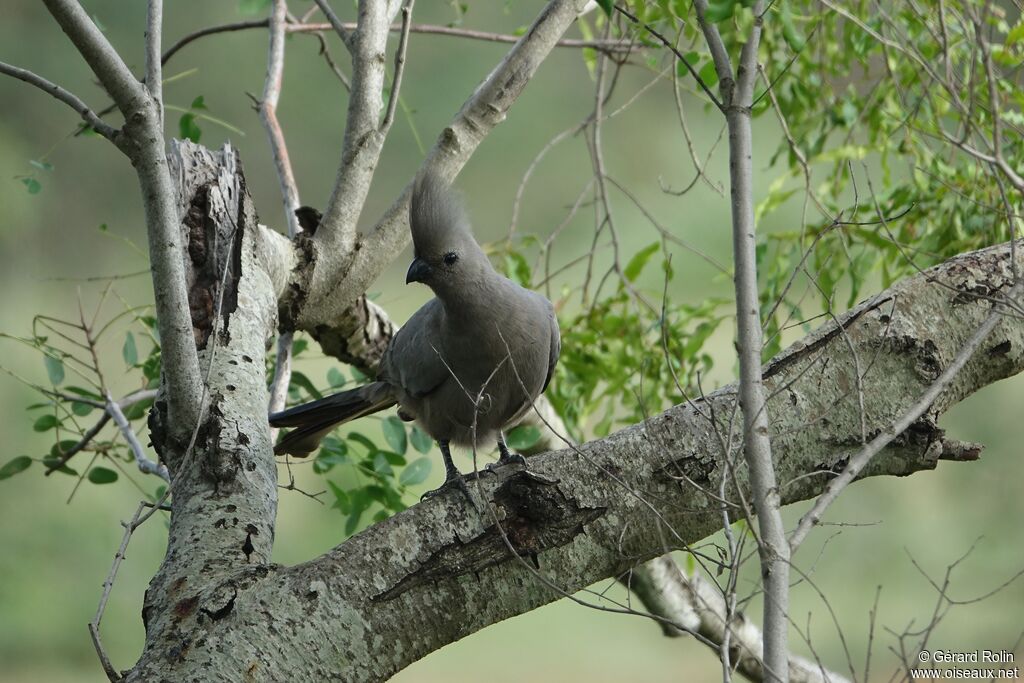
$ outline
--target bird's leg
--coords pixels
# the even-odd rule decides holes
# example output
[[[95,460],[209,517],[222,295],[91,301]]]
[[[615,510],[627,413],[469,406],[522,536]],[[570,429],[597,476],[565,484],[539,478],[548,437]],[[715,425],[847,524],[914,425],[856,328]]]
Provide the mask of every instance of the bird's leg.
[[[506,443],[503,432],[499,431],[497,443],[500,454],[500,458],[495,465],[499,467],[510,463],[526,465],[526,458],[521,454],[510,451]]]
[[[446,477],[444,483],[436,489],[426,492],[421,496],[421,500],[438,495],[454,488],[459,489],[475,510],[477,506],[469,491],[465,478],[459,471],[454,464],[450,453],[448,441],[438,441],[438,446],[441,451],[446,473]]]

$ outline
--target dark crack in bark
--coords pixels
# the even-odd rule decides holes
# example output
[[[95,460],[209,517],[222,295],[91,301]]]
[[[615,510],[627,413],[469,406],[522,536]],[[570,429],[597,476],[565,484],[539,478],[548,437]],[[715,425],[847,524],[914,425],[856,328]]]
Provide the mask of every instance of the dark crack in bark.
[[[419,568],[409,573],[390,589],[373,597],[372,602],[389,601],[416,587],[479,572],[490,567],[514,560],[518,557],[530,559],[536,565],[545,550],[566,545],[583,532],[585,525],[601,517],[607,508],[581,506],[562,492],[557,484],[526,472],[521,472],[511,476],[495,490],[492,502],[500,520],[500,526],[492,524],[480,534],[465,542],[457,540],[436,550]]]

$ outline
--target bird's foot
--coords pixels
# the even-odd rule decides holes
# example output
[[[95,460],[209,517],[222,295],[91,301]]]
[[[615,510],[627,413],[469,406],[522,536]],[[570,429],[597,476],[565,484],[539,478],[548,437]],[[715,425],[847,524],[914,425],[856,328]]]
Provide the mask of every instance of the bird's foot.
[[[458,489],[475,510],[479,511],[478,507],[469,490],[467,483],[467,478],[457,471],[449,472],[444,483],[436,489],[424,493],[421,497],[421,501],[438,496],[452,490]],[[475,479],[475,473],[470,477]]]
[[[483,472],[490,473],[495,473],[500,468],[506,465],[512,464],[526,466],[527,462],[526,458],[521,454],[505,449],[501,454],[498,461],[491,463],[484,467]]]

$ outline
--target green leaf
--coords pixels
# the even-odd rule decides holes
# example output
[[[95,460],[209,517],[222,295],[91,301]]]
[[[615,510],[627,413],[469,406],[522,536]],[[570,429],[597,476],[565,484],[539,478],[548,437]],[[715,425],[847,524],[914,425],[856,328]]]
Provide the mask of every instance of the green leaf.
[[[697,72],[700,78],[708,88],[714,88],[718,81],[718,75],[713,61],[709,61]]]
[[[332,509],[338,509],[342,514],[347,515],[351,513],[352,505],[349,495],[332,481],[328,480],[328,484],[335,498],[335,503],[331,505]]]
[[[406,460],[404,456],[390,451],[380,451],[378,455],[382,455],[392,466],[403,466],[406,464]]]
[[[190,109],[197,110],[206,110],[207,108],[204,101],[204,98],[201,94],[194,99],[190,105]]]
[[[133,333],[129,331],[126,335],[125,341],[122,348],[122,355],[126,363],[130,367],[135,367],[138,363],[138,354],[135,339]]]
[[[638,252],[631,258],[624,271],[624,275],[626,279],[632,282],[638,277],[651,257],[660,247],[660,242],[654,242]]]
[[[89,404],[77,401],[73,401],[71,404],[71,410],[74,415],[83,417],[89,415],[95,407]]]
[[[516,451],[525,450],[530,448],[537,444],[541,436],[541,432],[536,426],[530,425],[519,425],[508,432],[506,441],[508,446]]]
[[[298,338],[293,341],[292,350],[292,356],[297,357],[303,353],[307,349],[309,344],[308,340],[302,338]]]
[[[414,449],[419,452],[425,454],[430,452],[433,446],[433,440],[417,426],[413,426],[411,430],[411,443]]]
[[[59,423],[58,419],[52,414],[46,414],[37,419],[33,425],[33,430],[37,432],[43,432],[56,427]]]
[[[89,471],[87,477],[90,482],[94,484],[107,484],[115,482],[118,478],[118,474],[116,471],[100,466],[94,466]]]
[[[61,384],[65,377],[65,371],[63,361],[50,355],[44,355],[44,363],[50,382],[56,386]]]
[[[61,459],[60,457],[51,454],[44,457],[42,462],[45,467],[49,469],[57,466]],[[78,472],[72,468],[65,464],[56,468],[54,471],[73,476],[78,476]]]
[[[366,448],[368,454],[374,453],[379,450],[376,444],[371,440],[362,434],[360,433],[353,432],[348,434],[348,439],[360,444]]]
[[[32,463],[32,459],[28,456],[23,455],[14,458],[3,465],[0,469],[0,480],[9,478],[27,469]]]
[[[421,457],[411,463],[403,469],[399,477],[399,483],[405,486],[412,486],[417,485],[426,480],[429,475],[432,465],[431,459],[425,457]]]
[[[383,452],[377,452],[374,457],[373,464],[373,470],[379,474],[385,476],[389,476],[393,475],[393,470],[391,464],[385,456]]]
[[[610,17],[614,8],[614,0],[597,0],[597,3],[609,18]]]
[[[239,0],[239,9],[240,13],[250,15],[263,14],[269,7],[272,0]]]
[[[739,3],[738,0],[710,0],[705,11],[705,18],[712,23],[719,23],[732,17],[736,7]]]
[[[37,194],[41,191],[42,185],[37,179],[29,177],[21,178],[22,185],[24,184],[29,194],[33,195]]]
[[[347,381],[342,372],[337,367],[332,367],[327,372],[326,378],[330,386],[336,388],[342,387]]]
[[[188,111],[179,118],[179,133],[181,138],[190,140],[195,143],[199,143],[202,132],[196,121],[196,115]]]
[[[404,455],[407,449],[407,437],[404,425],[400,419],[394,416],[390,416],[385,418],[382,424],[383,433],[385,440],[394,452]]]
[[[329,440],[325,439],[324,444],[313,463],[313,471],[318,474],[326,473],[337,465],[348,464],[350,461],[347,454],[347,446],[336,439],[331,439],[342,448],[333,448],[327,445]]]

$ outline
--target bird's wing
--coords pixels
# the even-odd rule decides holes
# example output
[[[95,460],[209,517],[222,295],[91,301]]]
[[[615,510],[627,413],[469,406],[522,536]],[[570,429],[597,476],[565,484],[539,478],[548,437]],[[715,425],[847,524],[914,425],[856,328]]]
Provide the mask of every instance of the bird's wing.
[[[451,373],[441,359],[442,349],[438,347],[441,338],[440,325],[443,310],[438,299],[433,299],[417,311],[395,335],[388,347],[378,372],[378,380],[397,386],[413,397],[420,398],[429,394],[451,377]]]
[[[559,328],[557,318],[553,309],[551,307],[549,320],[550,330],[550,342],[548,364],[545,380],[541,392],[545,391],[552,377],[560,355],[561,344]]]

